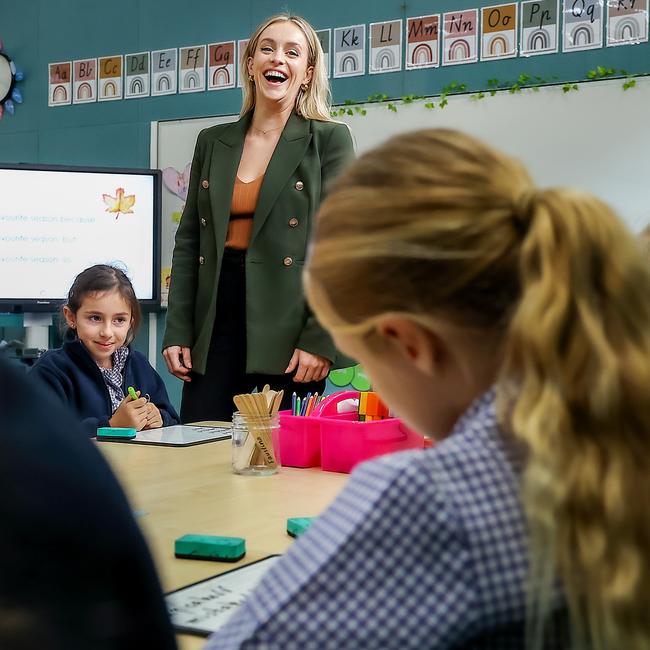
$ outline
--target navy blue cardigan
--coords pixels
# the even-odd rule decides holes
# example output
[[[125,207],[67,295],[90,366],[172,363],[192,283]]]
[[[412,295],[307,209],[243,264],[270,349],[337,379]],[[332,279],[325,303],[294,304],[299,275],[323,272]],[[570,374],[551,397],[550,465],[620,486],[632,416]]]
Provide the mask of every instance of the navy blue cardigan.
[[[62,348],[45,352],[30,371],[31,378],[49,389],[78,416],[84,431],[90,436],[95,436],[97,428],[110,426],[108,421],[113,416],[109,393],[100,370],[81,341],[75,339],[65,341]],[[148,393],[152,402],[160,411],[164,426],[179,424],[179,418],[168,397],[163,381],[149,363],[145,356],[130,347],[123,374],[125,391],[128,386],[132,386],[143,395]]]

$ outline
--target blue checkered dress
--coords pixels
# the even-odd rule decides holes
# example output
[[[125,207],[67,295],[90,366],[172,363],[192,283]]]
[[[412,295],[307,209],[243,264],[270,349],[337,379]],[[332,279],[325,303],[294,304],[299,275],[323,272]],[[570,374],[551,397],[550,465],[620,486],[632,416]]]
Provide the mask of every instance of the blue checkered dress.
[[[493,390],[478,399],[458,422],[451,436],[430,450],[394,454],[359,466],[339,496],[266,576],[226,626],[210,637],[208,649],[249,648],[318,650],[369,649],[521,650],[524,644],[528,560],[526,524],[519,493],[524,457],[497,429]],[[559,650],[566,647],[564,629],[547,647]]]

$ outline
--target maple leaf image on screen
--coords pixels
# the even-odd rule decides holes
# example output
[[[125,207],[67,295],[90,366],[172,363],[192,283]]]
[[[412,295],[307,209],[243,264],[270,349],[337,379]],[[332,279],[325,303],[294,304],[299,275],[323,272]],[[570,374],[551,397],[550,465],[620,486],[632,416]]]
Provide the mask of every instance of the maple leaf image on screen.
[[[132,208],[136,199],[135,195],[124,195],[125,190],[122,188],[116,188],[116,196],[112,196],[108,194],[103,194],[103,202],[107,205],[106,212],[112,213],[116,213],[116,219],[119,217],[120,213],[125,214],[132,214],[133,212]]]

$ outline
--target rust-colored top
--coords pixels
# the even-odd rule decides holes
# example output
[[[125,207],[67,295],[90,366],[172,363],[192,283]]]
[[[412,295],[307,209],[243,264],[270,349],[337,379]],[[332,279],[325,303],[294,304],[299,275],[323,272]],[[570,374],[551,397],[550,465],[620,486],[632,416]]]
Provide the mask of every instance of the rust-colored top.
[[[230,220],[224,247],[242,250],[247,250],[250,239],[253,223],[253,218],[264,176],[264,174],[247,183],[236,177],[233,192],[230,214]]]

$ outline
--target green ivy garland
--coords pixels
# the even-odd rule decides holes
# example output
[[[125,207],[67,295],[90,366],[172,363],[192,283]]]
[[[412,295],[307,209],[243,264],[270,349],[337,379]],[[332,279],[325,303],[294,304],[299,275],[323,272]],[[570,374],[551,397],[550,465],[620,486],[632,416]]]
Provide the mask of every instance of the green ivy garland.
[[[346,99],[341,106],[332,109],[332,117],[360,115],[365,116],[368,111],[362,105],[375,103],[384,104],[389,111],[398,112],[398,104],[409,104],[421,100],[428,100],[423,106],[430,110],[437,108],[444,109],[448,104],[448,96],[456,94],[464,94],[467,90],[467,84],[455,81],[442,88],[436,104],[430,97],[415,95],[408,95],[397,98],[391,98],[385,94],[377,94],[369,96],[367,100],[361,101]],[[506,91],[512,94],[518,93],[525,89],[538,93],[541,86],[559,85],[565,94],[579,90],[578,82],[565,83],[560,86],[557,82],[558,76],[552,76],[547,78],[521,73],[515,81],[509,80],[487,79],[486,90],[470,94],[470,99],[476,101],[482,100],[488,96],[494,96],[499,92]],[[594,81],[609,78],[619,78],[623,79],[622,87],[624,92],[636,86],[636,77],[650,76],[650,73],[631,74],[624,70],[600,66],[586,73],[584,81]]]

